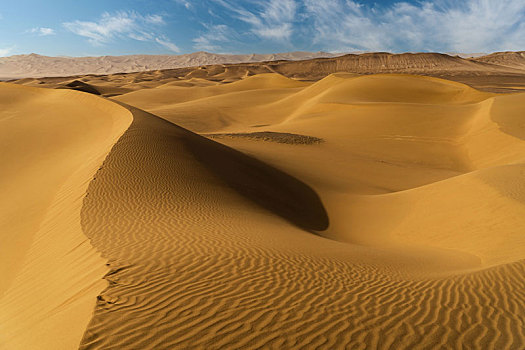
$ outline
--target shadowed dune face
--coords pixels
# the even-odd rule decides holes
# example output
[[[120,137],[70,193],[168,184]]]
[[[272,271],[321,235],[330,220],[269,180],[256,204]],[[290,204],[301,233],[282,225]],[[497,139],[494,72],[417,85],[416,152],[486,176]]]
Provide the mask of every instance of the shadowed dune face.
[[[185,142],[192,153],[225,182],[239,193],[272,212],[288,220],[299,227],[311,231],[322,231],[327,229],[329,225],[329,218],[319,196],[309,186],[297,179],[252,157],[246,155],[240,152],[212,141],[206,140],[201,137],[191,135]]]
[[[70,88],[74,90],[85,92],[97,95],[101,94],[97,89],[92,86],[81,81],[76,80],[74,81],[69,83],[65,85],[65,88]]]

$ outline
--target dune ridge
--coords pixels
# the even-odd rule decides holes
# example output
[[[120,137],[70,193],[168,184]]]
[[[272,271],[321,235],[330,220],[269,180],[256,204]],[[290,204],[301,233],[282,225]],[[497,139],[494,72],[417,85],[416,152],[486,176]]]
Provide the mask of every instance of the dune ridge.
[[[136,347],[145,348],[300,348],[316,346],[320,348],[423,348],[447,346],[477,348],[521,348],[525,341],[523,326],[523,251],[520,247],[523,206],[504,201],[506,197],[479,191],[485,187],[473,188],[475,202],[484,197],[489,211],[499,207],[511,208],[509,227],[498,228],[510,234],[494,252],[494,234],[474,245],[480,230],[491,227],[481,223],[473,233],[459,231],[452,220],[452,230],[459,238],[437,237],[433,229],[437,223],[418,224],[421,213],[411,203],[414,218],[401,213],[405,226],[391,225],[387,221],[395,219],[398,197],[429,198],[420,208],[435,207],[448,202],[439,199],[439,193],[457,193],[469,202],[468,187],[476,184],[469,159],[460,152],[464,176],[445,176],[441,181],[425,186],[412,183],[413,190],[390,190],[391,194],[359,196],[341,188],[334,191],[305,175],[305,166],[294,168],[291,153],[302,162],[301,155],[334,142],[337,138],[325,135],[314,117],[283,118],[269,129],[295,128],[308,129],[313,135],[326,137],[326,143],[302,149],[295,145],[258,146],[249,140],[223,141],[280,168],[290,160],[287,172],[312,185],[326,206],[330,220],[330,228],[312,235],[238,195],[207,163],[209,159],[198,158],[183,141],[189,137],[199,143],[198,137],[152,115],[134,110],[133,125],[116,145],[92,183],[83,212],[83,225],[93,243],[111,263],[110,286],[101,294],[94,316],[82,342],[81,349]],[[321,97],[312,98],[311,87],[304,88],[306,98],[324,105],[325,115],[319,117],[326,124],[331,112],[327,105],[354,86],[363,95],[347,94],[353,109],[356,103],[366,110],[375,103],[382,108],[392,107],[460,110],[446,118],[434,116],[434,123],[444,125],[460,116],[453,148],[478,147],[476,139],[494,133],[517,150],[515,161],[485,153],[479,163],[492,172],[499,172],[498,163],[519,161],[524,154],[521,142],[505,135],[490,121],[494,95],[478,92],[463,85],[437,79],[389,75],[358,78],[339,76],[320,83],[334,85],[334,90],[320,89]],[[379,217],[390,232],[388,236],[374,234],[373,218]],[[456,216],[461,224],[474,217],[491,218],[474,207],[471,213]],[[228,168],[230,154],[216,150],[211,158]],[[410,91],[418,84],[437,92],[414,98]],[[359,228],[337,226],[337,208],[344,209],[344,221]],[[424,211],[430,220],[443,221],[439,210]],[[382,84],[385,93],[363,89],[368,84]],[[522,199],[522,194],[505,185],[495,175],[491,178]],[[310,159],[312,168],[325,170],[327,166]],[[325,129],[347,131],[332,121]],[[448,205],[444,213],[446,219],[458,208]],[[354,231],[350,238],[337,233],[341,229]],[[421,226],[430,232],[415,231],[419,240],[409,231]],[[468,146],[462,146],[461,138],[480,127],[465,141]],[[271,152],[278,152],[280,161],[271,158]],[[120,180],[120,187],[111,186],[117,176]],[[373,214],[359,214],[359,210],[373,210]],[[455,129],[446,127],[436,132],[450,132]],[[438,193],[423,193],[435,186]],[[493,212],[500,221],[505,213]],[[505,171],[514,180],[520,175]],[[402,101],[403,93],[413,100]],[[355,235],[372,238],[356,240]],[[395,88],[399,98],[390,92]]]
[[[106,285],[101,279],[106,270],[103,261],[87,240],[80,226],[80,213],[85,190],[104,157],[130,122],[130,112],[110,102],[74,91],[37,89],[9,84],[0,84],[2,110],[0,114],[0,144],[3,151],[1,155],[0,188],[3,196],[0,202],[0,265],[2,278],[0,282],[0,349],[70,349],[76,347],[91,316],[96,296]]]

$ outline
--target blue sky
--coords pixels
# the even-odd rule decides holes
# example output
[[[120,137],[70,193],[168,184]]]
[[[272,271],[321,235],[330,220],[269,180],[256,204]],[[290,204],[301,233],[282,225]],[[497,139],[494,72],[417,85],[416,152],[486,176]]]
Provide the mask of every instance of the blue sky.
[[[62,55],[70,56],[140,54],[179,54],[200,51],[223,53],[262,53],[296,51],[328,51],[332,52],[375,51],[406,52],[413,51],[461,52],[468,53],[513,50],[525,50],[525,0],[438,0],[430,1],[360,0],[170,0],[13,0],[0,2],[0,56],[31,53],[55,56]]]

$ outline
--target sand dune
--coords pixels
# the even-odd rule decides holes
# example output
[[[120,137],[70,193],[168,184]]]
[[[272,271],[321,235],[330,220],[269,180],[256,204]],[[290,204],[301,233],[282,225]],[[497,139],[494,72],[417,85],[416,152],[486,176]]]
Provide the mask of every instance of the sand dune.
[[[410,347],[436,345],[436,337],[444,344],[458,344],[465,346],[513,343],[519,345],[524,339],[519,327],[520,295],[507,295],[508,291],[523,287],[523,283],[506,281],[504,275],[519,273],[523,267],[520,263],[455,276],[458,266],[478,269],[479,261],[443,250],[429,248],[425,255],[391,244],[390,250],[367,248],[323,239],[304,232],[282,220],[277,209],[266,211],[246,201],[266,194],[268,190],[260,181],[278,188],[283,182],[264,171],[256,171],[256,178],[246,177],[233,184],[225,179],[246,174],[232,153],[155,117],[135,110],[133,124],[108,157],[89,190],[83,213],[84,228],[94,244],[111,263],[110,284],[99,300],[95,315],[85,335],[81,348],[136,347],[145,348],[198,347],[298,347],[316,344],[326,348],[343,345],[355,337],[355,344],[377,344]],[[511,328],[501,331],[482,321],[493,310],[484,306],[486,298],[500,298],[501,292],[512,299],[498,311],[497,322],[509,322]],[[472,310],[451,309],[452,316],[439,312],[445,300],[472,305]],[[279,196],[268,200],[297,202],[297,197],[277,189]],[[489,277],[498,286],[479,295],[479,289]],[[302,199],[302,210],[316,208],[315,201]],[[323,230],[324,226],[305,225],[300,218],[290,222],[300,226]],[[251,196],[240,190],[235,183],[251,184]],[[400,305],[413,305],[402,311],[386,300],[398,300]],[[427,278],[443,274],[448,265],[453,277]],[[397,329],[390,338],[381,334],[384,328]],[[448,319],[442,328],[433,326],[442,316]],[[401,313],[394,322],[389,315],[394,309]],[[518,246],[516,259],[522,258],[523,250]],[[120,187],[111,186],[119,176]],[[487,337],[472,336],[479,331]],[[122,196],[131,196],[126,200],[115,200]],[[356,311],[350,305],[361,303]],[[515,319],[506,318],[504,314],[515,315]],[[453,264],[443,261],[455,257]],[[432,241],[427,239],[424,246],[428,247]],[[203,148],[200,155],[194,148]]]
[[[275,122],[272,114],[265,115],[246,113],[257,106],[265,105],[273,101],[281,99],[294,93],[310,83],[299,82],[274,73],[269,73],[250,77],[233,83],[213,86],[205,86],[183,87],[166,84],[153,89],[143,89],[116,97],[113,99],[141,108],[194,131],[207,132],[226,128],[239,123],[249,123],[253,125]],[[203,120],[202,115],[208,116]]]
[[[3,164],[13,164],[0,183],[25,206],[35,189],[24,186],[37,170],[47,174],[33,186],[45,187],[38,209],[12,205],[12,201],[0,201],[5,217],[32,218],[27,227],[12,227],[25,239],[10,244],[5,262],[17,262],[0,301],[0,326],[8,331],[1,341],[23,348],[69,348],[75,339],[82,349],[221,349],[284,348],[427,349],[431,348],[518,349],[525,347],[525,280],[525,192],[522,181],[525,170],[525,127],[522,122],[525,95],[483,92],[457,82],[425,76],[394,74],[365,75],[338,73],[307,82],[286,77],[273,71],[251,76],[243,65],[231,74],[222,68],[190,69],[181,78],[164,71],[77,80],[95,88],[122,89],[112,100],[79,91],[39,89],[4,83],[1,119],[4,143],[22,149],[3,158]],[[366,57],[397,67],[430,65],[441,55],[414,62],[382,55]],[[55,241],[66,242],[56,253],[65,259],[40,263]],[[43,127],[60,131],[57,143],[41,138],[46,150],[37,141]],[[76,326],[59,322],[75,310],[79,321]],[[106,289],[97,281],[107,262]],[[56,88],[74,82],[74,78],[54,82]],[[72,254],[65,254],[86,239],[90,239]],[[473,70],[490,65],[469,62]],[[67,339],[58,337],[55,332],[67,330]],[[37,164],[43,153],[54,155]],[[52,86],[27,80],[24,84]],[[59,316],[41,321],[50,312]]]
[[[0,202],[0,275],[0,349],[68,349],[76,347],[89,320],[96,296],[103,288],[104,262],[86,239],[80,225],[80,212],[85,191],[95,172],[113,145],[130,123],[130,114],[127,110],[107,101],[89,95],[67,90],[48,90],[1,84],[0,140],[1,156],[0,186],[2,194]]]

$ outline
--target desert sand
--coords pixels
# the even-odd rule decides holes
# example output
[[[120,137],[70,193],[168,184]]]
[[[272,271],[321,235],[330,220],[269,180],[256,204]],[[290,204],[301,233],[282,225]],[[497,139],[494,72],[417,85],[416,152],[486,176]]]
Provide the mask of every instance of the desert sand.
[[[292,62],[206,66],[176,70],[95,76],[19,80],[0,84],[0,143],[2,147],[0,185],[4,196],[0,199],[1,271],[0,298],[0,349],[437,349],[523,349],[525,345],[525,123],[525,93],[519,93],[520,69],[442,55],[361,55],[360,72],[345,58]],[[377,75],[377,60],[386,62],[393,70]]]

